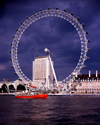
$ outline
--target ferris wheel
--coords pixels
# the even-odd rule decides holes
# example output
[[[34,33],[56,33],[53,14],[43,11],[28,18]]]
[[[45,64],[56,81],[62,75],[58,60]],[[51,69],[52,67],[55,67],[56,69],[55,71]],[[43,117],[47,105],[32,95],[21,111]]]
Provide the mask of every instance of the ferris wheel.
[[[79,36],[81,44],[81,51],[79,60],[75,68],[72,73],[68,76],[66,76],[66,78],[62,80],[62,83],[64,83],[68,80],[70,79],[77,74],[77,75],[80,74],[80,70],[86,66],[84,64],[85,60],[89,59],[89,57],[87,57],[87,53],[90,49],[87,47],[87,43],[91,41],[86,39],[86,34],[88,34],[88,32],[85,32],[83,28],[84,26],[84,24],[80,24],[79,22],[79,18],[77,18],[73,17],[73,13],[67,13],[65,9],[62,11],[57,8],[56,9],[52,9],[48,8],[47,10],[42,10],[41,8],[40,12],[35,13],[34,12],[32,16],[28,17],[27,18],[22,24],[21,22],[21,26],[17,29],[15,30],[17,31],[15,35],[13,37],[13,41],[11,45],[12,45],[11,51],[11,55],[12,65],[13,63],[12,67],[14,67],[15,71],[15,72],[19,77],[21,80],[26,81],[31,81],[23,72],[20,67],[18,60],[17,54],[18,46],[20,39],[25,30],[33,23],[38,20],[42,18],[48,17],[52,16],[61,18],[67,21],[71,24],[73,25],[77,32]]]

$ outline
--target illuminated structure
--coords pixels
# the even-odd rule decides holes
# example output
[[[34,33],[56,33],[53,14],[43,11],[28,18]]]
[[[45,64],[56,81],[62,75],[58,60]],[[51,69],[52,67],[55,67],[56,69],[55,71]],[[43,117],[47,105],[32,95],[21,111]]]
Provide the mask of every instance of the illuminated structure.
[[[41,88],[39,87],[45,86],[47,88],[53,87],[53,74],[49,59],[48,60],[48,56],[42,56],[40,57],[36,57],[34,62],[33,60],[33,84],[38,87]],[[52,63],[53,65],[53,62]]]

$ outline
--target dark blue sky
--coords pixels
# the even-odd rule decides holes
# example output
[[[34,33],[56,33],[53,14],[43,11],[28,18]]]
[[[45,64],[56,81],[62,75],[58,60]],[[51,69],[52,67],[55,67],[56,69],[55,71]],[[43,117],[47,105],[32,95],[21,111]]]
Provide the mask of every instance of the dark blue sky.
[[[88,44],[88,48],[91,48],[91,51],[86,55],[90,57],[90,60],[86,61],[85,64],[87,67],[86,69],[82,69],[81,72],[87,74],[90,69],[93,74],[97,69],[100,74],[100,59],[99,57],[100,49],[100,1],[98,0],[43,0],[1,0],[0,3],[0,81],[1,81],[5,78],[9,78],[10,81],[15,80],[19,77],[15,75],[14,74],[14,70],[15,69],[11,68],[12,62],[8,59],[12,57],[11,56],[9,52],[11,49],[10,42],[11,44],[13,40],[13,36],[16,32],[16,28],[19,28],[21,22],[25,21],[27,16],[31,16],[33,12],[37,12],[41,9],[45,10],[49,7],[53,9],[57,7],[61,10],[65,9],[68,13],[72,12],[74,13],[74,17],[80,17],[80,23],[84,23],[85,25],[84,30],[89,32],[88,36],[87,34],[87,39],[89,39],[92,41]],[[22,70],[26,76],[28,76],[31,80],[32,76],[32,61],[33,61],[35,57],[45,55],[44,50],[46,46],[49,50],[50,48],[52,58],[54,62],[57,78],[61,80],[67,76],[73,71],[77,64],[79,59],[80,53],[80,46],[81,46],[80,42],[79,37],[75,29],[71,24],[64,20],[56,17],[47,17],[49,18],[45,18],[38,20],[28,27],[22,36],[19,44],[18,51],[18,60]]]

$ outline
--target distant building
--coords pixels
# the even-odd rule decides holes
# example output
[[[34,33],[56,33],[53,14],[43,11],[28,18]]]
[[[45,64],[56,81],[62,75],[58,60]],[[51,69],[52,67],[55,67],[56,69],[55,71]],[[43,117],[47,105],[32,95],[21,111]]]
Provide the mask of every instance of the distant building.
[[[3,81],[4,82],[9,82],[9,79],[8,78],[4,78]]]
[[[36,57],[34,61],[33,62],[33,84],[38,87],[47,86],[45,87],[51,88],[49,87],[53,86],[53,73],[51,67],[50,62],[47,56],[42,56],[40,57]]]
[[[89,70],[89,74],[78,75],[75,79],[73,88],[71,92],[72,94],[77,95],[100,95],[100,73],[99,75],[96,70],[96,73],[97,74],[91,74]]]

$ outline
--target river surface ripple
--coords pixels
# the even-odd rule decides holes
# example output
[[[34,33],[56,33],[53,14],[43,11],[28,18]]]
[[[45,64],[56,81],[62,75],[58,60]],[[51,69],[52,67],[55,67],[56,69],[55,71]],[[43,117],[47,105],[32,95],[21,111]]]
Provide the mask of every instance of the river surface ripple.
[[[0,96],[0,125],[100,125],[100,96],[49,96],[48,99],[18,99],[13,96]]]

